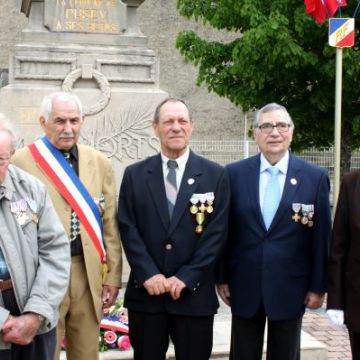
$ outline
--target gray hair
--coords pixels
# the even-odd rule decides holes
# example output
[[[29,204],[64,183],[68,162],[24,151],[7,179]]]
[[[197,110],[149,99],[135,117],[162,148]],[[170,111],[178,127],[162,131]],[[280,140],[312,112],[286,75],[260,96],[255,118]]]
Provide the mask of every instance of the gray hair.
[[[74,94],[66,92],[54,92],[48,95],[47,95],[43,98],[42,103],[40,109],[40,117],[44,117],[45,121],[49,121],[48,120],[52,111],[53,102],[56,98],[56,100],[69,101],[74,101],[77,105],[79,109],[81,117],[83,114],[83,107],[81,102],[78,96]]]
[[[192,120],[192,115],[188,106],[184,100],[174,97],[169,97],[165,99],[159,104],[158,105],[155,110],[153,122],[158,123],[160,118],[160,113],[162,106],[169,102],[175,103],[178,102],[183,103],[187,109],[189,116],[191,122]]]
[[[14,127],[12,123],[6,118],[4,114],[0,113],[0,131],[3,131],[8,133],[10,137],[11,141],[11,151],[15,150],[16,148],[16,136]]]
[[[265,105],[257,112],[253,123],[253,128],[255,129],[258,125],[260,121],[261,117],[264,113],[267,113],[278,110],[283,112],[290,125],[294,130],[295,127],[293,121],[290,115],[285,107],[281,105],[274,102]]]

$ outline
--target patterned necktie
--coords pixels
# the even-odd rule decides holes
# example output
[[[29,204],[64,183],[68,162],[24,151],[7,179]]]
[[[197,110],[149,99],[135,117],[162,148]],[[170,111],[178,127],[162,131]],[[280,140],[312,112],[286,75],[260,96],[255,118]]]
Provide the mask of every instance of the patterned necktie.
[[[263,217],[267,230],[269,228],[279,205],[280,199],[280,187],[278,179],[279,169],[273,166],[265,170],[270,173],[270,177],[266,186],[264,195],[263,210]]]
[[[167,165],[169,169],[167,176],[165,180],[165,184],[166,194],[168,202],[168,206],[170,218],[172,217],[172,215],[176,200],[177,196],[177,188],[176,173],[176,169],[178,166],[177,162],[174,160],[168,160]]]
[[[70,240],[71,242],[75,240],[80,233],[80,225],[79,220],[75,212],[71,209],[70,229]],[[64,156],[72,168],[71,158],[70,157],[70,153],[64,153]]]

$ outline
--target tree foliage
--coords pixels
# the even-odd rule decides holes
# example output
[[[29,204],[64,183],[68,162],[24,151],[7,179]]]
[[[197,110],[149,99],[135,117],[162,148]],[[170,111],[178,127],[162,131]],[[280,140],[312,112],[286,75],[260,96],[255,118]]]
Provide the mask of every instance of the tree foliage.
[[[328,23],[318,25],[314,19],[306,15],[303,2],[296,0],[275,0],[271,1],[257,0],[178,0],[177,5],[181,15],[200,21],[217,29],[227,30],[235,35],[230,42],[211,41],[201,38],[193,31],[186,31],[178,34],[176,45],[186,60],[191,62],[199,68],[197,84],[206,83],[209,90],[227,98],[247,111],[255,109],[274,101],[282,104],[288,109],[295,123],[296,130],[292,148],[299,151],[313,146],[320,148],[326,148],[332,145],[334,128],[335,66],[336,50],[328,45]],[[343,50],[343,129],[349,149],[360,147],[360,58],[358,47]],[[351,17],[356,3],[352,4],[342,9],[342,17]]]

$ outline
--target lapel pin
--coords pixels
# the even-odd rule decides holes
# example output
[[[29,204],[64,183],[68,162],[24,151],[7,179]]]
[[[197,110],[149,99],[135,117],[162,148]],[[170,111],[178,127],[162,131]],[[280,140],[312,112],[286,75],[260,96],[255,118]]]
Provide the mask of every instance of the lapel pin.
[[[297,184],[297,180],[295,178],[291,178],[290,181],[290,182],[292,185],[296,185]]]
[[[187,181],[188,184],[190,185],[194,184],[195,180],[193,178],[189,178]]]

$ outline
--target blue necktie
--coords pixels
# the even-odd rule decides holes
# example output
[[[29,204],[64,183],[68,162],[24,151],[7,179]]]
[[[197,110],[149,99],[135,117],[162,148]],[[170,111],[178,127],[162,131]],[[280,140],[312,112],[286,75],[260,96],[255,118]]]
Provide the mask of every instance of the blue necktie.
[[[273,166],[265,170],[270,173],[270,177],[266,186],[264,195],[263,210],[263,217],[267,230],[269,228],[279,205],[280,199],[280,187],[278,179],[279,169]]]

